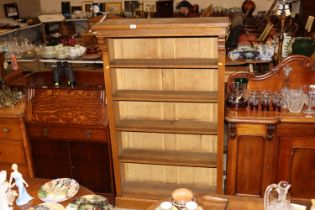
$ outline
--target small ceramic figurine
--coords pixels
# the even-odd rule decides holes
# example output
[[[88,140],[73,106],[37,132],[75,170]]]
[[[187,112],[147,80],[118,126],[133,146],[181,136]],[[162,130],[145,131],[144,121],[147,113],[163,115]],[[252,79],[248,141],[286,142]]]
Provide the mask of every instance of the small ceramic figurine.
[[[10,178],[9,182],[12,187],[15,185],[17,186],[18,190],[18,197],[16,201],[16,204],[19,206],[23,205],[27,203],[31,200],[33,199],[27,192],[25,187],[28,187],[28,185],[23,178],[21,173],[18,170],[18,165],[16,164],[12,164],[12,168],[13,172],[11,172]],[[12,185],[12,182],[14,178],[15,183],[16,184]]]
[[[4,170],[0,172],[0,209],[3,210],[12,210],[12,209],[9,205],[10,203],[8,195],[8,190],[9,192],[10,187],[7,181],[6,180],[7,173]]]

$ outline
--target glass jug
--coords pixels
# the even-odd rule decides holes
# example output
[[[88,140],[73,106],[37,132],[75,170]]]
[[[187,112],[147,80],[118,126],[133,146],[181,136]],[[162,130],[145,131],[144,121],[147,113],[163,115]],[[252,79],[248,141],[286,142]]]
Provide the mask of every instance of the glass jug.
[[[228,83],[229,92],[227,93],[226,104],[229,108],[238,109],[242,108],[246,108],[248,104],[247,99],[245,95],[247,85],[247,81],[249,81],[245,78],[237,78]]]
[[[278,185],[276,184],[272,184],[267,187],[265,192],[264,199],[264,209],[267,210],[294,210],[294,208],[290,203],[288,191],[291,185],[288,182],[284,181],[280,181]],[[272,191],[273,191],[277,192],[278,196],[276,199],[272,200],[270,200],[270,195]]]

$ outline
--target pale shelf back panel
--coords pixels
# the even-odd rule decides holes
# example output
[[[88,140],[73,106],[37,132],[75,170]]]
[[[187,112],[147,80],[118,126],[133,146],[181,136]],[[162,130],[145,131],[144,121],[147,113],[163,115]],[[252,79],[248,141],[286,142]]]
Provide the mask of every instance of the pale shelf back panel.
[[[139,102],[123,101],[114,103],[118,106],[119,113],[116,113],[116,116],[118,116],[118,120],[129,119],[137,119],[166,120],[186,120],[207,121],[215,123],[217,120],[217,104],[211,103],[185,103],[163,102]]]
[[[218,91],[218,69],[179,69],[113,68],[111,72],[113,85],[113,95],[118,90],[148,90],[171,91]],[[132,39],[114,39],[110,40],[114,50],[111,55],[111,59],[148,59],[211,58],[217,59],[218,53],[217,38],[162,38]],[[125,119],[182,120],[205,121],[215,123],[217,122],[217,103],[186,103],[164,102],[122,101],[114,102],[116,120],[116,124]],[[204,188],[211,187],[215,188],[217,177],[217,170],[213,168],[156,165],[148,164],[121,163],[121,169],[124,173],[122,183],[135,182],[149,182],[200,185],[204,185]],[[171,151],[186,151],[200,153],[209,152],[217,152],[217,135],[211,135],[165,134],[161,133],[130,132],[121,132],[117,137],[120,147],[120,152],[129,149]]]
[[[150,165],[138,164],[128,163],[124,163],[125,173],[125,178],[127,182],[151,182],[162,183],[179,184],[196,185],[200,185],[204,188],[209,188],[216,186],[216,169],[214,168],[191,167],[175,166]]]
[[[144,39],[138,38],[128,38],[112,39],[114,51],[111,55],[111,59],[118,59],[141,58],[155,59],[182,58],[218,58],[218,42],[217,38],[201,37],[196,38],[148,38]]]
[[[209,153],[217,153],[217,135],[202,135],[180,134],[172,134],[156,133],[134,132],[121,132],[120,138],[117,139],[121,141],[122,149],[134,149],[157,150],[161,150],[190,152]]]
[[[194,70],[180,69],[127,69],[117,68],[112,71],[112,75],[115,80],[114,83],[114,88],[121,90],[159,90],[194,91],[218,91],[218,71],[214,70],[204,69],[192,69]]]

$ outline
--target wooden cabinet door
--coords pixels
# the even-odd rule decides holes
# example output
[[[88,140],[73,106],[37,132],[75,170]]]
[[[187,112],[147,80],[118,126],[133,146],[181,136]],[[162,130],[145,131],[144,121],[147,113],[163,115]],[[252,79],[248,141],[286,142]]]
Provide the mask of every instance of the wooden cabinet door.
[[[71,158],[72,168],[73,175],[74,179],[78,180],[80,184],[87,187],[95,192],[106,193],[113,193],[113,183],[111,173],[111,163],[109,147],[110,145],[106,143],[86,142],[69,142]]]
[[[290,193],[292,197],[297,198],[307,198],[307,199],[315,197],[315,180],[314,182],[315,174],[315,137],[291,137],[281,137],[279,145],[279,157],[278,162],[277,181],[286,180],[292,185],[290,189]]]
[[[36,177],[44,178],[48,178],[52,179],[64,177],[72,177],[70,166],[70,161],[68,151],[68,142],[61,141],[57,141],[49,140],[41,138],[42,139],[31,139],[31,144],[33,159],[35,174]]]
[[[227,194],[238,195],[250,195],[263,196],[266,187],[274,181],[275,177],[274,171],[276,167],[275,163],[276,139],[269,129],[274,130],[274,127],[268,129],[268,125],[253,124],[247,125],[240,124],[235,126],[235,135],[231,135],[231,130],[230,133],[228,143],[228,154],[227,177],[227,185],[226,190]]]

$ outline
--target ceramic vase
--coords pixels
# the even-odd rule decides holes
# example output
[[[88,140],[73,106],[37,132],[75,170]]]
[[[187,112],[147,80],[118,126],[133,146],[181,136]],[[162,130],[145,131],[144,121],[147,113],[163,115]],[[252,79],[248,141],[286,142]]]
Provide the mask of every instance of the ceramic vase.
[[[260,59],[264,61],[271,61],[274,54],[275,50],[274,46],[266,45],[267,44],[262,44],[258,46],[259,56]]]
[[[251,15],[255,9],[256,5],[255,4],[252,0],[245,0],[242,5],[242,10],[244,14],[250,13],[248,14]]]
[[[298,54],[307,56],[311,56],[313,53],[315,49],[315,40],[314,42],[311,38],[305,37],[296,37],[292,45],[292,54]]]

